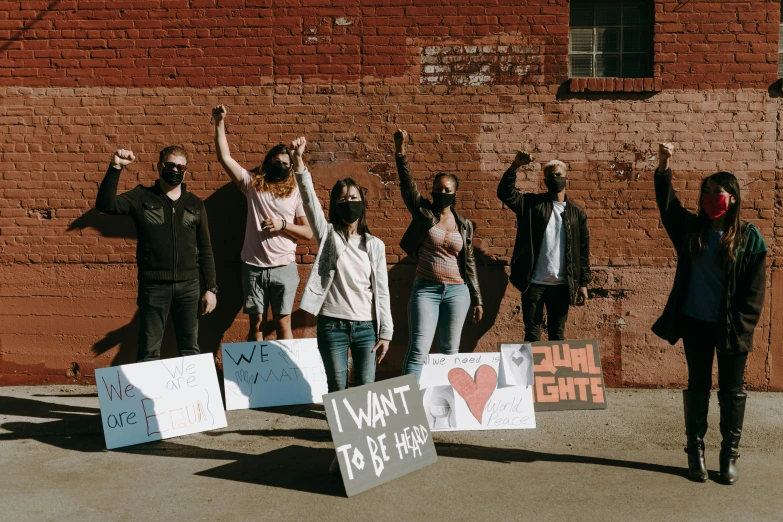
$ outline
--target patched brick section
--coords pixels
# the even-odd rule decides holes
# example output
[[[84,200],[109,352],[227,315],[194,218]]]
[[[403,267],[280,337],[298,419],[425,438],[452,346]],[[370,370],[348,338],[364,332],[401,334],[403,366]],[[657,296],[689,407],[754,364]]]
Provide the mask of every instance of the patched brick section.
[[[462,85],[475,86],[499,84],[515,84],[540,81],[542,71],[541,66],[543,59],[541,47],[522,44],[492,45],[477,44],[454,44],[430,45],[422,48],[420,60],[421,68],[421,84],[444,85]]]

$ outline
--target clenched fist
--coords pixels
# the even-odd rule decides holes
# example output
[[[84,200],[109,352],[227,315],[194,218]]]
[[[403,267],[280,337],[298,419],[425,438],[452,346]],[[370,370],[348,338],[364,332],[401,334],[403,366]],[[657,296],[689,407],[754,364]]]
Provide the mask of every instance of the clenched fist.
[[[296,172],[300,172],[304,169],[303,154],[305,150],[307,142],[306,138],[302,135],[301,137],[294,139],[291,143],[289,148],[293,154],[292,160],[295,173]]]
[[[405,154],[409,137],[407,131],[399,129],[394,133],[395,152],[399,154]]]
[[[222,105],[215,106],[212,110],[212,115],[216,124],[217,124],[224,120],[224,119],[227,114],[227,110],[226,106],[221,104]]]
[[[115,168],[121,169],[131,163],[135,160],[135,156],[133,152],[129,150],[121,149],[117,149],[113,154],[111,160],[111,165]]]
[[[518,151],[512,163],[513,166],[517,168],[523,166],[530,164],[533,160],[531,155],[528,152]]]
[[[660,143],[659,147],[658,166],[657,171],[662,173],[666,171],[669,167],[670,160],[673,155],[674,151],[674,145],[671,143]]]

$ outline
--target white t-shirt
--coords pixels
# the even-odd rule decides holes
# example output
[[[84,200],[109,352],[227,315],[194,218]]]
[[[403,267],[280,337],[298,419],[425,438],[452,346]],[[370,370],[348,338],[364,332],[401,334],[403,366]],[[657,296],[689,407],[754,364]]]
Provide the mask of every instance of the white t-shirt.
[[[554,208],[546,229],[535,269],[531,282],[536,284],[551,285],[566,284],[565,264],[566,248],[566,239],[562,215],[565,211],[566,202],[553,201]]]
[[[373,321],[373,297],[371,280],[372,274],[372,268],[368,253],[364,235],[350,235],[346,250],[338,257],[334,279],[323,304],[320,315],[336,318],[357,321]]]
[[[294,223],[295,217],[305,217],[302,200],[297,186],[287,198],[276,198],[273,193],[265,191],[258,191],[253,185],[253,175],[245,170],[242,177],[241,190],[247,199],[248,207],[245,235],[241,258],[246,263],[263,268],[287,265],[295,261],[296,242],[286,233],[282,231],[262,231],[263,221],[268,218],[283,219],[289,224]]]

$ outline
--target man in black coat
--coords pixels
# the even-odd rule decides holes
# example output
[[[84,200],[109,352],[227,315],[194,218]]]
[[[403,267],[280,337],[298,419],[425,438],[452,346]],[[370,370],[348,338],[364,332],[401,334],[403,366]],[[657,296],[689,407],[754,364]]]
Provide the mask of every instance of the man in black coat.
[[[199,304],[203,314],[209,313],[215,309],[217,289],[215,269],[206,213],[202,200],[188,191],[182,182],[187,169],[188,154],[181,146],[171,146],[161,150],[157,167],[159,178],[152,187],[139,186],[117,197],[118,180],[123,169],[136,159],[132,151],[119,149],[113,153],[109,168],[99,188],[96,204],[97,210],[109,214],[130,216],[135,223],[138,239],[136,252],[139,282],[138,299],[140,327],[137,362],[160,359],[160,349],[168,315],[172,316],[180,356],[200,354],[197,341]],[[204,277],[206,292],[201,296],[200,275]]]
[[[515,187],[517,169],[530,163],[532,159],[528,153],[519,152],[508,170],[504,173],[497,190],[498,198],[517,214],[517,237],[511,263],[511,283],[522,292],[522,309],[525,326],[525,342],[534,342],[540,339],[544,308],[547,309],[548,340],[562,340],[565,336],[565,326],[570,304],[584,304],[588,298],[587,289],[591,276],[589,257],[589,233],[584,210],[566,197],[567,169],[565,163],[555,160],[544,165],[544,182],[548,191],[544,193],[522,193]]]

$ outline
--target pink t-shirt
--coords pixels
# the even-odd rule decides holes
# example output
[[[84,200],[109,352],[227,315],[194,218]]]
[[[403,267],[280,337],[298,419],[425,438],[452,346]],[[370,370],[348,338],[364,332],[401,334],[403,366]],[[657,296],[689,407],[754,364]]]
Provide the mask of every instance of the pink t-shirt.
[[[295,261],[296,242],[287,234],[281,231],[262,231],[263,220],[270,218],[286,220],[289,224],[294,222],[295,217],[305,216],[301,197],[297,186],[287,198],[277,198],[270,192],[256,190],[252,183],[253,177],[248,171],[244,171],[242,179],[241,188],[248,201],[248,209],[244,243],[240,259],[249,264],[260,267],[271,267],[287,265]]]

